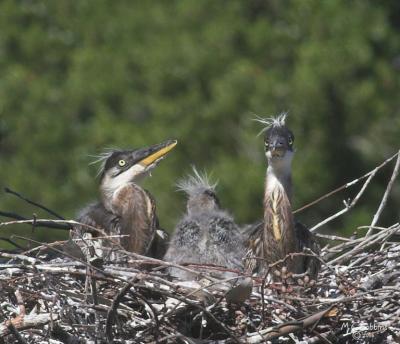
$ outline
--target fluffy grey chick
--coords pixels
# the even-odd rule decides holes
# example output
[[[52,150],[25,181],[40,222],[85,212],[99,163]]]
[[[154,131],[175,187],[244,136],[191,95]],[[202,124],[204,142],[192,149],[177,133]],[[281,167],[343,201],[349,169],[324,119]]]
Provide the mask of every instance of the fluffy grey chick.
[[[177,225],[175,231],[164,259],[177,264],[189,263],[202,264],[211,264],[225,267],[230,269],[243,270],[243,265],[242,261],[245,252],[244,241],[238,227],[230,215],[225,210],[221,209],[219,201],[216,195],[215,190],[217,183],[211,184],[206,174],[200,174],[193,166],[193,174],[178,183],[178,189],[187,193],[187,209],[186,213]],[[185,279],[192,279],[194,276],[180,269],[172,268],[170,271],[171,275]],[[223,273],[222,277],[229,277],[230,273]]]

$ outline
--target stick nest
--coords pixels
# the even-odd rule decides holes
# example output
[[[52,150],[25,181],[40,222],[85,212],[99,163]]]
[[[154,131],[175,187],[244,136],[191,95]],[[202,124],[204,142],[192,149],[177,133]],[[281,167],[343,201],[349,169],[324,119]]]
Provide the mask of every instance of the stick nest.
[[[323,236],[327,243],[321,253],[321,270],[315,282],[304,276],[292,276],[284,271],[276,271],[271,267],[270,274],[276,275],[273,282],[266,276],[253,276],[253,291],[250,298],[241,304],[227,303],[226,296],[236,283],[234,279],[222,280],[215,277],[221,268],[210,266],[184,266],[197,276],[195,281],[174,280],[168,274],[168,268],[179,266],[120,250],[115,253],[126,261],[118,264],[104,261],[86,262],[61,252],[63,246],[46,245],[22,254],[0,253],[0,343],[250,343],[279,342],[326,343],[349,342],[390,343],[400,341],[400,245],[395,239],[400,233],[400,225],[386,228],[376,228],[373,234],[351,238]],[[51,247],[60,253],[51,260],[48,253]],[[236,272],[239,277],[245,274]]]

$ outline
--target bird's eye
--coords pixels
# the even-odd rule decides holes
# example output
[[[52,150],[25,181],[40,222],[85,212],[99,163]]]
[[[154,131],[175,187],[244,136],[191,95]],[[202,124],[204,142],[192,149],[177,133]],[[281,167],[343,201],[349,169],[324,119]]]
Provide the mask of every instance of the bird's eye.
[[[293,139],[294,138],[290,137],[288,139],[288,144],[291,146],[293,143]]]
[[[265,147],[268,148],[269,148],[269,142],[267,141],[265,141]]]
[[[122,159],[121,160],[120,159],[118,163],[120,167],[122,167],[126,165],[126,161]]]

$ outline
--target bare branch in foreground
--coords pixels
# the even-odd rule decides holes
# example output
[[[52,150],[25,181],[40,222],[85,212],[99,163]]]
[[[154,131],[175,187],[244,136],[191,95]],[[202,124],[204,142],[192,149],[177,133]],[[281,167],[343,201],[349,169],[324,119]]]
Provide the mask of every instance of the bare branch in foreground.
[[[330,312],[332,311],[333,307],[329,308],[305,318],[304,320],[284,323],[280,325],[268,328],[262,331],[258,334],[250,334],[247,336],[246,343],[251,344],[257,344],[272,339],[292,333],[303,330],[314,325],[318,322]]]
[[[349,205],[347,202],[345,208],[339,211],[333,215],[322,221],[316,225],[311,228],[310,229],[311,232],[328,223],[340,216],[346,213],[355,206],[362,195],[371,181],[378,171],[378,168],[377,168],[371,172],[358,193],[350,203]]]
[[[61,220],[66,220],[62,216],[50,209],[36,202],[29,199],[17,192],[10,189],[11,188],[5,187],[4,189],[6,193],[8,193],[14,195],[28,203],[33,205],[47,212],[51,215],[52,215]]]
[[[386,205],[388,198],[393,186],[394,182],[397,177],[399,173],[400,165],[400,150],[397,154],[397,158],[395,166],[393,170],[392,175],[385,191],[385,192],[378,209],[375,215],[374,216],[369,229],[366,235],[367,236],[371,235],[373,231],[373,228],[377,223],[381,214],[382,214],[383,210]]]
[[[27,342],[22,338],[18,332],[27,329],[40,327],[50,322],[51,318],[50,313],[34,314],[29,314],[27,315],[22,297],[18,290],[15,293],[19,309],[19,313],[18,316],[10,320],[5,321],[3,324],[0,324],[0,338],[12,333],[16,336],[19,342],[24,344]],[[57,317],[56,315],[54,321]]]
[[[356,179],[345,184],[324,195],[313,201],[299,208],[292,212],[295,214],[304,210],[312,206],[333,195],[340,191],[348,188],[353,185],[354,185],[373,174],[374,174],[383,167],[391,161],[397,156],[399,156],[399,152],[398,152],[386,160],[385,161],[369,172]]]
[[[58,221],[60,222],[55,222],[58,220],[41,220],[27,219],[27,218],[17,214],[9,212],[0,211],[0,216],[1,216],[14,219],[17,221],[2,222],[1,221],[0,226],[4,223],[5,225],[14,224],[27,224],[32,225],[34,222],[36,227],[42,227],[63,230],[71,230],[72,226],[68,224],[68,221],[64,222]]]

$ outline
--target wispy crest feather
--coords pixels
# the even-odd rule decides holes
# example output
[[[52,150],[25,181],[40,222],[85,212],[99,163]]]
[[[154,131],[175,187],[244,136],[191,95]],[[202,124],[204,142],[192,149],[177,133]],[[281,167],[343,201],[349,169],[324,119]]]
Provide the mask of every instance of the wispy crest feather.
[[[195,166],[192,166],[193,174],[189,175],[185,178],[181,180],[177,183],[177,187],[178,191],[182,191],[190,196],[195,194],[202,193],[208,190],[214,192],[218,184],[218,180],[214,183],[211,182],[210,177],[205,171],[201,173],[197,170]]]
[[[256,118],[253,120],[260,123],[265,126],[264,127],[259,133],[257,136],[261,135],[263,133],[270,128],[275,127],[282,127],[286,125],[286,118],[288,114],[287,112],[282,112],[282,113],[275,117],[263,118],[259,116],[256,115]]]
[[[114,152],[118,151],[117,149],[113,148],[106,148],[104,151],[99,154],[95,155],[90,155],[90,157],[94,159],[89,165],[93,165],[100,164],[97,172],[97,176],[100,176],[104,170],[106,162],[111,156]]]

